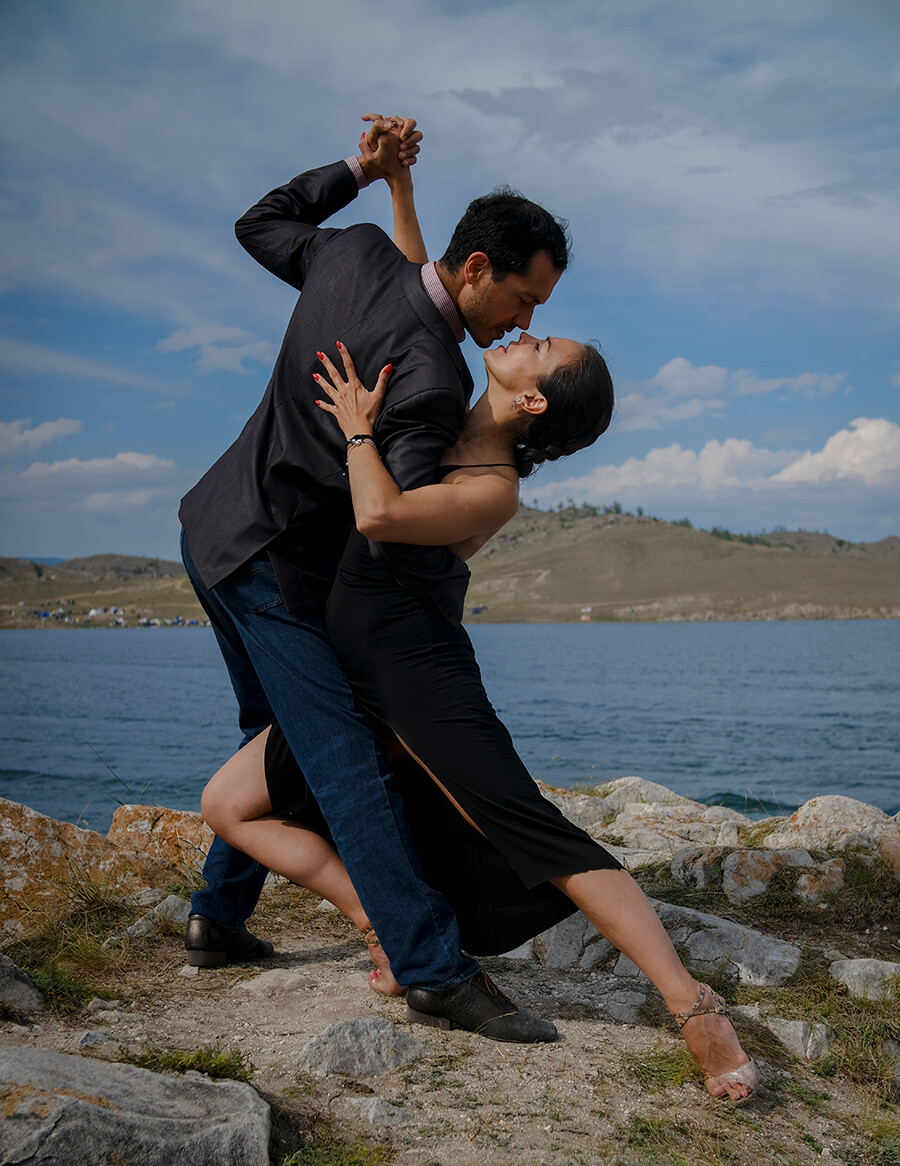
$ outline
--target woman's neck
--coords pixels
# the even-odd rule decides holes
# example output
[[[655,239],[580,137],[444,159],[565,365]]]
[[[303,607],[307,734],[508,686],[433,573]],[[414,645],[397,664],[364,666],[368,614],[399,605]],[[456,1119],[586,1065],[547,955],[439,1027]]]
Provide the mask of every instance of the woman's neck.
[[[464,426],[455,445],[447,449],[442,458],[442,464],[476,465],[481,464],[514,463],[515,434],[510,428],[499,423],[493,412],[486,391],[468,413]]]

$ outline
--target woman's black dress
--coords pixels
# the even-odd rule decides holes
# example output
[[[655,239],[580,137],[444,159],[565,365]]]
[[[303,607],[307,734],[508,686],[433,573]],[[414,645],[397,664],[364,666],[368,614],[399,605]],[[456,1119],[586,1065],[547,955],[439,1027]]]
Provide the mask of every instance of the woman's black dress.
[[[477,954],[507,951],[575,911],[571,901],[547,881],[554,877],[595,869],[621,869],[620,863],[544,798],[517,754],[508,731],[497,716],[485,692],[471,642],[461,625],[468,572],[455,557],[451,576],[457,580],[453,610],[448,610],[446,579],[441,587],[441,609],[429,600],[429,588],[399,583],[370,552],[368,542],[355,531],[348,542],[328,604],[328,631],[356,696],[373,717],[394,732],[482,830],[484,839],[457,812],[420,767],[402,763],[396,767],[428,880],[454,905],[467,948]],[[540,700],[540,677],[534,676],[533,700]],[[279,755],[281,769],[291,764]]]

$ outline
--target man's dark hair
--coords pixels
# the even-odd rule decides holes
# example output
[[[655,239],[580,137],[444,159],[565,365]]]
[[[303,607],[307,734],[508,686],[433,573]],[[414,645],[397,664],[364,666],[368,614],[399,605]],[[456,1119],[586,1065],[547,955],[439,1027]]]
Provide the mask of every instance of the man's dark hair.
[[[472,201],[457,225],[440,263],[453,275],[470,255],[476,252],[484,252],[490,260],[494,280],[498,282],[511,273],[520,274],[525,271],[538,251],[547,250],[557,271],[563,272],[568,264],[570,241],[567,221],[556,217],[510,188],[505,186]]]

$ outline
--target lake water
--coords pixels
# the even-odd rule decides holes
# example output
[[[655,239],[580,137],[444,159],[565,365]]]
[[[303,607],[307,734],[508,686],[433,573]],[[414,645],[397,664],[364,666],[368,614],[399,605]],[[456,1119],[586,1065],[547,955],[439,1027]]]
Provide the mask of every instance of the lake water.
[[[533,774],[559,787],[637,774],[699,800],[725,803],[753,814],[790,812],[812,796],[839,792],[896,813],[900,808],[900,621],[812,622],[790,623],[481,625],[470,628],[489,693]],[[203,783],[239,743],[235,702],[211,630],[84,630],[0,632],[0,795],[54,816],[105,830],[118,802],[142,801],[197,810]]]

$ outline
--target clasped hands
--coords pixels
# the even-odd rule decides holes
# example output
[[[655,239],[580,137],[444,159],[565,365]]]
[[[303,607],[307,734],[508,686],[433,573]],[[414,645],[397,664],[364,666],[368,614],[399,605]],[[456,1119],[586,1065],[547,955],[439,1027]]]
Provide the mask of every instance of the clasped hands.
[[[407,174],[410,167],[415,164],[423,134],[417,130],[415,119],[369,113],[361,116],[363,121],[370,123],[369,129],[361,134],[359,142],[359,162],[368,180],[383,178],[391,185],[392,181]]]

